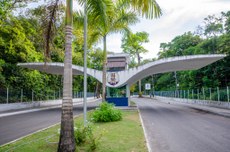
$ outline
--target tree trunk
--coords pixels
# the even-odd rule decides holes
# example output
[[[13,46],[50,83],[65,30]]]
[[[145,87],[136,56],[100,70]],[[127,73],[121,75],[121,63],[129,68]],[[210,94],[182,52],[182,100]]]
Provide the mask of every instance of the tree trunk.
[[[97,81],[95,92],[96,96],[96,98],[100,98],[100,83]]]
[[[61,126],[60,137],[59,139],[58,152],[74,152],[75,150],[74,128],[73,121],[73,113],[72,92],[72,5],[72,0],[67,0],[66,3],[67,3],[66,14],[66,27],[65,46],[65,50],[64,71],[63,92],[62,109],[61,122]]]
[[[103,42],[104,46],[103,55],[104,59],[103,60],[103,77],[102,84],[103,82],[102,87],[102,101],[105,101],[106,97],[106,78],[107,64],[107,57],[106,42],[106,34],[103,38]]]

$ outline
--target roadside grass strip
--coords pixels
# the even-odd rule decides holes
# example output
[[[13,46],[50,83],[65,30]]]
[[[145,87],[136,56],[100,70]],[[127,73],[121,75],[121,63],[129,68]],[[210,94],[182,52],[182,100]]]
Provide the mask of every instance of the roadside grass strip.
[[[143,133],[143,129],[140,121],[137,109],[132,111],[122,111],[123,118],[121,121],[102,123],[89,123],[92,127],[93,133],[98,140],[97,145],[96,152],[148,152],[146,145],[145,138]],[[33,151],[40,152],[56,152],[57,150],[58,142],[59,138],[60,124],[54,126],[21,139],[17,141],[4,146],[0,147],[0,152],[35,152]],[[77,146],[76,151],[79,152],[83,152],[87,151],[87,144],[82,144],[84,145]],[[75,127],[79,124],[83,124],[83,119],[81,114],[79,117],[75,118]],[[87,114],[90,115],[91,111]],[[90,118],[87,119],[90,120]]]

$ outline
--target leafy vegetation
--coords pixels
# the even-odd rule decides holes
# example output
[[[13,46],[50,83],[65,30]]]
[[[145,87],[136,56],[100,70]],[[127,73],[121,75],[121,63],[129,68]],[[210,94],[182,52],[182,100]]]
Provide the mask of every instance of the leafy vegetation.
[[[122,111],[123,119],[119,121],[107,123],[94,123],[90,124],[91,128],[89,132],[93,131],[92,132],[96,142],[96,150],[94,151],[101,152],[105,152],[120,151],[127,152],[134,151],[147,152],[143,130],[140,123],[139,116],[137,111]],[[53,152],[57,151],[58,142],[59,136],[58,131],[59,133],[60,124],[50,128],[34,134],[30,136],[24,138],[8,145],[0,147],[0,151],[3,152],[7,151],[28,152],[36,151],[39,152]],[[90,151],[90,145],[87,140],[84,144],[78,145],[76,148],[76,152],[81,152]],[[75,126],[78,126],[83,123],[83,117],[79,117],[75,119]],[[80,125],[82,129],[85,127]],[[92,147],[93,149],[93,142]]]
[[[92,151],[96,150],[96,149],[98,146],[99,141],[102,135],[102,134],[97,137],[93,133],[93,129],[92,124],[88,124],[87,126],[83,126],[82,124],[77,124],[77,125],[74,130],[74,134],[75,140],[77,146],[83,146],[83,144],[86,148],[86,151]]]
[[[195,32],[189,31],[181,35],[179,35],[174,38],[169,42],[159,44],[161,50],[158,54],[158,59],[166,58],[170,57],[190,55],[203,54],[225,54],[228,56],[223,59],[219,61],[198,70],[191,71],[187,71],[175,72],[160,74],[155,75],[147,77],[142,80],[142,84],[143,84],[148,83],[154,84],[154,89],[158,91],[173,90],[177,89],[182,90],[206,88],[214,88],[218,87],[222,88],[226,88],[226,86],[230,86],[230,46],[230,11],[226,12],[223,12],[219,15],[210,15],[205,18],[203,24],[198,26]],[[178,82],[178,86],[176,89],[176,79]],[[136,87],[134,92],[138,92],[138,88]],[[142,85],[142,89],[143,91],[144,85]]]
[[[98,109],[95,110],[92,115],[92,120],[95,122],[109,122],[118,121],[122,119],[122,114],[120,110],[119,109],[115,109],[114,105],[106,102],[102,102],[98,108]]]

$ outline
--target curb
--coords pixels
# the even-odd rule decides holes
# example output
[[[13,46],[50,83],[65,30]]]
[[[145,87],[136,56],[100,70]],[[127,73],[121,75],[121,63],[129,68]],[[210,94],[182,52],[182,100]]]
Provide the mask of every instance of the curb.
[[[171,101],[167,102],[159,100],[155,100],[158,102],[164,103],[168,103],[177,105],[181,105],[191,108],[195,110],[204,111],[210,113],[214,115],[222,116],[223,117],[230,118],[230,113],[226,114],[218,112],[213,110],[208,109],[206,109],[210,106],[207,106],[202,107],[199,105],[186,103],[180,102],[175,102]],[[216,109],[221,109],[219,108],[218,108]],[[204,107],[208,107],[206,108]]]
[[[56,123],[52,125],[42,129],[36,131],[32,133],[26,135],[18,138],[14,140],[9,142],[2,145],[0,145],[0,147],[7,146],[5,145],[11,144],[17,141],[25,138],[34,134],[45,130],[60,124],[62,122],[57,122],[59,123]],[[76,115],[72,118],[75,118],[80,116],[83,114],[79,114],[77,115]]]
[[[45,128],[40,129],[34,132],[18,138],[14,140],[9,142],[2,145],[0,145],[0,147],[2,147],[6,145],[10,144],[22,139],[34,134],[50,128],[56,125],[58,125],[62,122],[57,122],[59,123],[56,123],[52,125]],[[39,109],[36,109],[36,111],[37,111],[41,110],[40,111],[48,109],[54,109],[52,108],[62,107],[60,106],[56,106],[54,107]],[[84,114],[82,113],[80,114],[78,114],[74,116],[73,117],[74,120],[75,118],[80,116]],[[98,100],[101,100],[99,99],[94,99],[91,101],[88,102],[94,102]],[[75,105],[79,105],[80,104],[84,102],[82,102],[80,103],[75,103]],[[31,111],[27,112],[24,113],[26,113],[33,112]],[[0,117],[1,119],[1,115]]]
[[[228,118],[230,118],[230,114],[219,113],[219,112],[214,111],[210,110],[197,107],[189,106],[187,107],[189,107],[196,110],[200,111],[204,111],[215,115],[222,116]]]
[[[61,105],[54,105],[56,106],[51,106],[44,108],[33,109],[29,110],[25,110],[13,112],[0,114],[0,118],[8,116],[10,116],[14,115],[27,113],[39,111],[51,109],[53,109],[63,106]],[[73,103],[73,105],[76,105],[83,104],[83,101],[81,101]],[[99,99],[92,99],[94,100],[90,100],[86,103],[94,102],[98,100],[101,100]]]
[[[143,130],[146,142],[146,147],[147,145],[148,152],[152,152],[152,150],[150,146],[147,134],[143,121],[140,110],[139,109],[137,105],[137,108],[139,115],[141,123]]]

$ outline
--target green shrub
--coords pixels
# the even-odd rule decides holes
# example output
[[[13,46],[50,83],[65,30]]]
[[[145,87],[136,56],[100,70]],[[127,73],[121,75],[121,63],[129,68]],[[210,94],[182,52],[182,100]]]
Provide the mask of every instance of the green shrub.
[[[88,152],[93,151],[98,147],[99,141],[101,137],[101,135],[97,137],[94,136],[92,127],[93,126],[89,125],[85,127],[82,125],[78,124],[77,127],[76,129],[75,127],[74,133],[75,141],[77,146],[86,145],[87,150]]]
[[[122,114],[120,110],[119,109],[115,109],[114,105],[112,104],[110,104],[106,102],[102,102],[99,107],[99,108],[95,110],[92,114],[92,120],[95,122],[107,122],[118,121],[122,119]]]
[[[141,92],[138,93],[139,97],[139,98],[143,97],[143,93]]]

